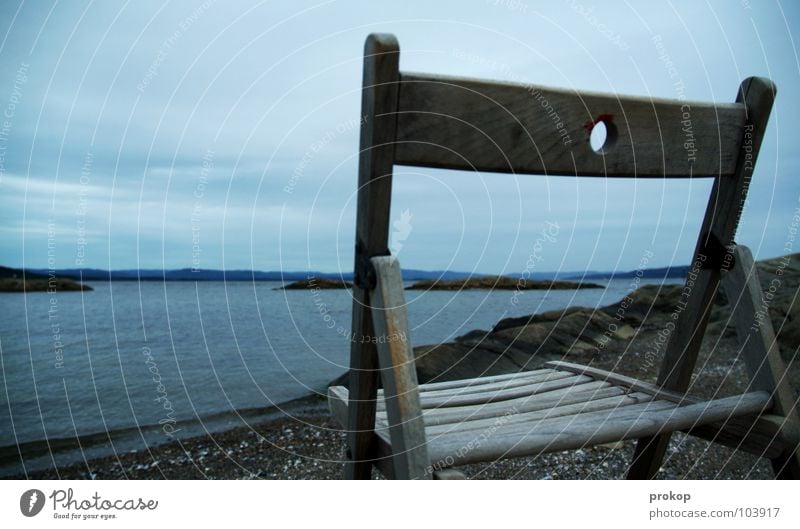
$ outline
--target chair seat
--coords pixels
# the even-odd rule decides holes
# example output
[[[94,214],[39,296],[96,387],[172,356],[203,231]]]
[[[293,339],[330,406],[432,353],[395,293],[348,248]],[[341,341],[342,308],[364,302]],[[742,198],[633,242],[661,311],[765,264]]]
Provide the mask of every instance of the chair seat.
[[[762,391],[707,401],[663,390],[657,386],[606,371],[564,362],[551,362],[543,369],[512,374],[419,385],[429,460],[435,469],[512,457],[528,456],[677,431],[769,410],[771,403],[769,394]],[[375,430],[382,455],[391,454],[391,442],[382,391],[379,390]],[[342,386],[329,388],[329,402],[333,417],[344,426],[347,422],[348,390]]]

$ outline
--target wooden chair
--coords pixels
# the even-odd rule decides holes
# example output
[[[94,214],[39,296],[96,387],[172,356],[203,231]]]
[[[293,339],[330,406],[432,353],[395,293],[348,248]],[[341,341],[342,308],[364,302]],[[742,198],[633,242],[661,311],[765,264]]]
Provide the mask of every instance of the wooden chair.
[[[373,465],[390,478],[453,477],[445,469],[464,464],[557,451],[634,438],[639,439],[628,478],[651,478],[658,472],[671,432],[681,431],[769,458],[778,477],[800,478],[796,405],[768,316],[757,318],[762,296],[751,253],[733,239],[775,94],[775,86],[765,78],[748,78],[740,85],[735,104],[711,104],[556,90],[526,85],[399,72],[399,45],[392,35],[373,34],[365,42],[352,335],[349,387],[330,387],[328,400],[333,416],[348,429],[347,478],[370,478]],[[695,269],[686,283],[688,295],[670,336],[656,385],[597,369],[561,362],[550,362],[545,369],[467,380],[418,384],[408,330],[400,268],[387,249],[393,164],[503,173],[652,178],[707,177],[715,179],[692,262]],[[721,278],[732,306],[751,382],[747,394],[703,402],[685,395]],[[607,128],[606,144],[596,153],[589,144],[589,131],[601,120]]]

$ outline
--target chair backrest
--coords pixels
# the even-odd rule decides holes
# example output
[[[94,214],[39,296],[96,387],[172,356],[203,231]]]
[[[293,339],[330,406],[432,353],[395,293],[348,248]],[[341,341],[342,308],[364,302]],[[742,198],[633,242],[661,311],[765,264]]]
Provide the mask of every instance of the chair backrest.
[[[529,85],[399,72],[399,45],[393,35],[370,34],[365,45],[354,288],[353,336],[373,333],[369,293],[376,285],[370,258],[387,254],[392,174],[394,164],[507,173],[577,176],[669,178],[710,177],[715,179],[692,262],[693,274],[687,283],[688,297],[667,345],[658,382],[668,389],[686,391],[720,279],[720,271],[731,263],[731,247],[775,94],[775,86],[766,78],[749,78],[741,83],[734,103],[717,104],[646,98],[551,89]],[[350,399],[359,405],[350,407],[350,429],[371,429],[374,425],[374,403],[377,381],[374,345],[352,342]],[[606,128],[606,142],[597,152],[590,146],[590,132],[601,122]],[[368,453],[368,440],[354,441],[350,443],[351,458],[359,459]]]
[[[429,75],[400,73],[394,163],[399,164],[496,172],[575,176],[652,177],[732,176],[735,170],[745,113],[743,104],[718,105],[559,90],[529,85],[493,82]],[[599,152],[590,147],[589,135],[600,122],[608,129],[605,144]]]

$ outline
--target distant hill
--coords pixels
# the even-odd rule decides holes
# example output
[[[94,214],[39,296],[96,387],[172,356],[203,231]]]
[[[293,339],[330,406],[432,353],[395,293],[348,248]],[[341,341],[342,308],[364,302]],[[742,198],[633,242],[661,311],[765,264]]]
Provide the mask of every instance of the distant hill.
[[[22,269],[18,269],[0,266],[0,279],[11,278],[11,279],[22,278],[23,272],[27,278],[32,279],[42,279],[48,277],[47,273],[41,274],[34,273],[31,271],[24,272]]]
[[[352,272],[342,273],[327,273],[315,271],[306,272],[298,271],[269,271],[192,269],[187,268],[172,270],[144,269],[140,270],[132,269],[111,271],[85,268],[86,269],[62,269],[57,271],[57,276],[88,281],[128,280],[189,281],[299,281],[314,277],[325,279],[351,281],[353,277]],[[447,279],[457,279],[467,277],[473,274],[463,272],[441,271],[428,271],[408,269],[403,271],[404,280],[409,281],[442,278]],[[48,270],[38,269],[30,269],[27,273],[42,274],[47,275]]]
[[[352,282],[353,278],[352,272],[338,273],[291,271],[272,271],[193,269],[188,268],[167,270],[153,269],[140,269],[107,270],[88,268],[57,269],[56,274],[60,277],[86,281],[132,280],[153,281],[278,281],[290,282],[306,280],[310,277]],[[535,280],[621,279],[634,277],[638,271],[624,271],[604,272],[600,271],[578,272],[536,272],[525,275],[526,279]],[[441,280],[454,280],[491,275],[456,271],[429,271],[413,269],[403,269],[403,281]],[[684,278],[688,272],[689,266],[643,269],[640,277],[649,279]],[[49,270],[33,268],[26,271],[29,277],[33,275],[47,277]],[[1,274],[22,271],[0,266],[0,277],[10,277]],[[505,273],[506,277],[518,279],[523,275],[519,273]]]

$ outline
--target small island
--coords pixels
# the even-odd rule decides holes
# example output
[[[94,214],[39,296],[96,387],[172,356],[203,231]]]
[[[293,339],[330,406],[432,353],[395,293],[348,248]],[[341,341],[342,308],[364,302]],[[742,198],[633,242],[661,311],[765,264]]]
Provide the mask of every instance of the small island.
[[[277,290],[329,289],[348,289],[352,288],[352,283],[342,280],[322,278],[310,277],[310,278],[297,281],[272,289]]]
[[[90,291],[94,288],[68,278],[58,277],[50,277],[44,275],[6,267],[0,266],[0,292],[43,292],[47,291],[51,292],[70,291]]]
[[[505,276],[495,276],[484,276],[455,279],[425,280],[419,281],[406,288],[406,290],[445,290],[449,291],[475,289],[514,290],[568,290],[594,288],[606,288],[601,285],[593,283],[552,280],[539,280],[521,279]]]

